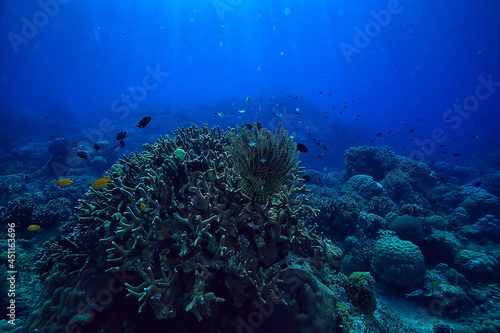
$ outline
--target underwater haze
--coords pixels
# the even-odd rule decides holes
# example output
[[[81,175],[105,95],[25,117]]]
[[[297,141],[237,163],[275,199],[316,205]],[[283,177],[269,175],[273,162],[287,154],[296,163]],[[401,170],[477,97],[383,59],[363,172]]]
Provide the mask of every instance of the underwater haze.
[[[318,248],[330,249],[325,243],[342,251],[328,273],[309,272],[313,279],[332,292],[337,303],[345,302],[346,312],[332,310],[338,320],[323,332],[361,332],[357,320],[370,332],[379,332],[358,315],[378,313],[379,326],[387,325],[390,312],[402,323],[393,332],[453,332],[500,331],[498,314],[500,295],[500,150],[500,1],[467,1],[365,0],[270,1],[244,0],[163,0],[111,1],[42,0],[36,1],[4,0],[0,2],[0,129],[0,180],[2,195],[0,220],[17,228],[18,264],[24,256],[40,263],[51,255],[45,241],[78,235],[80,222],[89,218],[79,200],[85,199],[98,207],[86,193],[100,193],[110,200],[123,194],[124,207],[136,205],[134,214],[153,212],[153,200],[135,199],[120,192],[137,185],[115,180],[122,176],[143,179],[145,175],[130,176],[129,172],[154,167],[129,157],[152,149],[160,136],[172,144],[158,150],[168,152],[151,164],[158,169],[172,161],[194,173],[210,174],[225,157],[200,154],[180,138],[194,134],[185,129],[219,126],[225,139],[210,144],[210,151],[228,153],[227,169],[236,173],[228,179],[237,179],[243,198],[229,206],[234,208],[251,197],[253,208],[243,205],[239,217],[250,213],[253,224],[280,223],[280,214],[258,200],[285,200],[271,188],[292,188],[298,184],[274,184],[261,173],[245,184],[244,167],[232,160],[240,152],[251,156],[265,141],[267,130],[293,140],[293,145],[281,142],[279,148],[288,147],[306,170],[304,175],[290,165],[282,179],[297,177],[310,188],[310,205],[320,213],[305,209],[292,220],[318,226],[318,244],[297,253],[310,259]],[[277,323],[223,325],[226,321],[197,298],[197,306],[184,300],[197,292],[180,293],[167,307],[176,307],[178,317],[161,318],[155,302],[166,302],[166,294],[148,294],[143,309],[152,323],[146,331],[158,331],[154,321],[188,319],[205,323],[209,317],[220,331],[256,332],[281,331]],[[41,317],[43,299],[28,292],[18,299],[15,322],[0,322],[0,331],[56,331],[68,322],[93,333],[117,324],[103,319],[75,321],[76,309],[63,319]],[[388,276],[376,265],[381,234],[387,233],[416,251],[422,259],[420,271],[410,275],[422,277],[408,284],[412,277]],[[161,219],[198,221],[193,216],[212,217],[207,210],[170,212],[175,201],[183,207],[196,206],[197,182],[189,178],[192,194],[176,199],[161,211]],[[286,170],[284,152],[267,147],[254,159],[264,174]],[[240,310],[228,310],[228,299],[236,289],[226,277],[227,287],[209,285],[226,299],[220,311],[242,317],[252,310],[250,287],[241,287],[249,300]],[[367,295],[371,305],[364,304],[342,284],[341,276],[378,283]],[[40,278],[37,291],[54,292],[43,282],[55,272],[46,265],[34,272],[27,269],[17,277],[20,288],[27,288],[31,279]],[[107,222],[101,242],[122,226],[115,220]],[[400,319],[396,314],[399,306],[426,318]],[[275,252],[276,263],[295,253],[292,247]],[[467,289],[445,280],[452,273],[464,279]],[[125,207],[99,215],[100,221],[110,216],[125,215]],[[59,284],[74,288],[81,277],[70,276]],[[13,299],[0,283],[1,306]],[[158,244],[146,262],[153,263],[165,242]],[[172,332],[192,332],[209,327],[194,325],[192,329],[173,328]],[[311,304],[331,304],[326,300],[307,295]],[[209,205],[229,205],[229,194]],[[117,175],[116,166],[127,164],[126,176]],[[262,257],[262,244],[255,240],[255,257]],[[253,198],[243,185],[266,194]],[[299,320],[289,327],[308,333]],[[437,299],[447,304],[437,310],[430,305]],[[165,171],[165,177],[184,179],[182,175]],[[356,243],[371,250],[353,252]],[[132,317],[138,310],[134,302],[128,309]],[[290,317],[282,308],[275,319]],[[353,276],[354,272],[368,272],[368,277]],[[267,260],[262,272],[275,266]],[[479,321],[472,320],[478,312],[485,316]],[[309,322],[328,314],[318,312]],[[459,304],[450,295],[468,300]],[[201,234],[201,227],[185,231]],[[129,332],[140,331],[133,322]],[[234,133],[245,143],[240,147]],[[276,282],[273,292],[284,286]]]

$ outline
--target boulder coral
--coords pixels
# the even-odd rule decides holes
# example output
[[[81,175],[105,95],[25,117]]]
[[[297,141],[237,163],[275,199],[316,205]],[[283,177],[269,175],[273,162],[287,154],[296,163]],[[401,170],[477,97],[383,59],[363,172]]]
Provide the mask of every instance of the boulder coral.
[[[371,198],[375,196],[380,196],[384,194],[384,189],[382,185],[374,180],[371,176],[367,175],[355,175],[349,179],[343,187],[342,191],[347,192],[351,192],[349,193],[355,192],[365,199],[369,200]]]
[[[420,283],[424,279],[426,270],[424,262],[424,258],[418,246],[408,241],[402,240],[393,235],[387,234],[383,234],[376,242],[373,251],[371,266],[374,272],[385,282],[394,283],[401,285],[412,285]]]
[[[270,299],[279,299],[283,285],[282,272],[300,262],[302,268],[319,276],[332,267],[337,252],[330,241],[318,235],[315,226],[308,226],[304,216],[316,214],[307,204],[307,189],[303,184],[294,145],[286,139],[286,131],[279,128],[274,136],[264,129],[253,130],[253,141],[258,144],[248,149],[233,150],[229,148],[231,141],[244,145],[246,138],[219,128],[193,126],[176,130],[175,139],[161,138],[153,145],[145,145],[146,151],[123,157],[105,174],[112,180],[102,189],[90,189],[78,207],[79,217],[71,234],[61,236],[46,245],[37,267],[44,284],[41,299],[24,325],[27,331],[50,332],[65,328],[92,327],[93,331],[106,327],[134,327],[139,319],[131,314],[138,312],[150,320],[147,327],[155,327],[161,319],[185,318],[192,325],[225,318],[226,330],[235,330],[233,312]],[[121,307],[108,298],[99,303],[99,291],[106,286],[116,288],[120,276],[128,298],[120,298]],[[265,152],[271,152],[282,155],[276,161]],[[101,310],[105,315],[93,312],[97,307]],[[174,154],[181,148],[186,154]],[[256,154],[249,157],[237,154]]]

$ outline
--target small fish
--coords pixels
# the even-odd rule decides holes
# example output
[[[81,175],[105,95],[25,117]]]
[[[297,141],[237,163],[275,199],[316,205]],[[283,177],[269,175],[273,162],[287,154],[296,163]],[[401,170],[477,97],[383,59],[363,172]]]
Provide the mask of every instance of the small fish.
[[[306,174],[307,175],[305,175],[302,177],[304,182],[308,182],[312,179],[311,178],[310,176]]]
[[[417,119],[418,122],[419,120],[419,122],[423,120],[424,119]]]
[[[416,290],[408,294],[405,294],[406,298],[419,296],[419,295],[423,294],[424,291],[421,289],[417,289],[419,290]]]
[[[322,169],[326,172],[328,168],[326,167],[325,167]]]
[[[42,227],[39,225],[29,225],[27,229],[27,230],[32,232],[37,231]]]
[[[442,118],[446,121],[451,120],[451,118],[450,117],[449,117]]]
[[[308,152],[308,148],[305,145],[301,143],[297,143],[297,150],[300,152],[306,153]]]
[[[123,149],[125,145],[125,144],[124,140],[120,140],[119,144],[120,148],[122,148]]]
[[[93,145],[95,150],[98,151],[100,150],[100,146],[96,143],[94,143],[94,145]]]
[[[409,133],[413,133],[415,130],[416,129],[411,129],[410,128]]]
[[[238,110],[238,112],[242,114],[246,112],[246,110],[242,109]]]
[[[296,108],[295,111],[296,114],[300,114],[300,108]]]
[[[253,147],[257,145],[257,143],[253,141],[251,141],[247,144],[252,147]]]
[[[246,124],[241,128],[251,130],[253,127],[251,124]]]
[[[349,190],[347,190],[346,192],[347,194],[351,194],[353,193]]]
[[[322,91],[320,91],[319,94],[320,95],[324,92]]]
[[[70,185],[72,182],[73,184],[73,179],[69,179],[67,178],[65,179],[61,179],[57,181],[55,185],[60,187],[64,187]]]
[[[251,100],[250,96],[247,96],[246,99],[246,105],[247,103],[248,105]]]
[[[454,157],[458,157],[462,155],[459,153],[454,153],[453,155]]]
[[[144,128],[151,120],[153,118],[149,116],[145,116],[147,117],[142,118],[139,122],[137,126],[139,128]]]
[[[140,205],[140,210],[143,211],[146,209],[146,205],[145,204],[141,202]]]
[[[261,158],[263,159],[258,160],[263,163],[267,162],[267,159],[265,158]]]
[[[474,184],[474,187],[480,187],[482,183],[483,182],[476,182],[478,183]]]
[[[104,177],[97,179],[91,186],[91,188],[95,189],[99,189],[107,185],[111,180],[111,178],[109,177]]]
[[[77,156],[80,158],[84,159],[88,159],[88,157],[87,153],[83,151],[79,151],[76,155]]]
[[[122,132],[120,132],[116,135],[116,139],[117,141],[122,140],[127,137],[125,136],[127,135],[125,131]]]
[[[382,134],[384,133],[380,132],[375,135],[378,137],[382,137]]]
[[[182,149],[181,148],[177,148],[174,152],[174,156],[175,156],[180,159],[183,160],[184,160],[185,156],[186,156],[186,152]]]

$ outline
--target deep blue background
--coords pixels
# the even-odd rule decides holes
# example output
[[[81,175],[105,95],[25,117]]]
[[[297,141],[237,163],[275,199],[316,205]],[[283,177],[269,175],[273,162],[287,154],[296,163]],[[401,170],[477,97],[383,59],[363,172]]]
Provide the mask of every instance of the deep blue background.
[[[475,95],[479,75],[500,83],[500,3],[496,1],[399,1],[399,13],[391,14],[389,23],[381,27],[371,13],[386,10],[393,1],[287,1],[213,0],[71,1],[31,1],[3,0],[0,4],[0,76],[1,145],[21,145],[28,140],[49,140],[53,137],[66,136],[86,142],[86,135],[111,140],[119,130],[127,130],[130,136],[126,151],[140,149],[142,142],[153,142],[158,135],[191,123],[230,126],[251,122],[256,117],[267,128],[274,129],[280,120],[302,142],[309,146],[310,153],[302,155],[303,165],[319,169],[340,169],[343,151],[350,146],[387,144],[399,154],[427,160],[446,161],[481,166],[481,161],[497,150],[500,96],[500,87],[496,87],[467,118],[445,111]],[[125,115],[114,101],[134,92],[148,74],[148,68],[158,68],[169,75]],[[45,18],[40,3],[58,4],[57,12],[45,22],[40,21],[38,31],[17,46],[12,36],[22,36],[24,22]],[[379,26],[361,48],[347,59],[340,48],[341,43],[355,45],[356,30]],[[427,140],[436,128],[442,128],[442,146],[428,153],[430,145]],[[134,125],[145,115],[153,116],[153,122],[141,131]],[[112,130],[102,127],[108,120],[113,124]],[[457,152],[463,156],[452,157]]]

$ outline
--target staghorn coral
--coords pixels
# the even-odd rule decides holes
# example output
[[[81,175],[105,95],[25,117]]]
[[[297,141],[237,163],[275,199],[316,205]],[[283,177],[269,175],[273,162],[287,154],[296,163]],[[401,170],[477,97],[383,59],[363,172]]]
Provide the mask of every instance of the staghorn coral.
[[[293,264],[292,257],[308,263],[314,273],[320,274],[332,265],[332,243],[316,234],[316,226],[308,227],[300,215],[316,212],[306,204],[307,189],[301,183],[295,151],[283,153],[292,166],[272,191],[253,201],[238,187],[242,180],[234,161],[228,153],[231,133],[216,129],[192,127],[177,130],[175,139],[160,138],[154,145],[145,145],[146,151],[125,157],[106,174],[112,179],[108,186],[87,192],[88,199],[79,202],[79,219],[71,235],[66,235],[46,245],[38,267],[46,289],[36,311],[28,319],[26,327],[30,329],[55,327],[68,317],[47,319],[46,298],[52,297],[48,283],[56,276],[67,277],[74,285],[90,269],[96,272],[91,275],[114,274],[124,271],[135,278],[125,284],[128,298],[137,300],[136,311],[153,314],[156,319],[176,318],[186,312],[192,313],[198,321],[214,316],[220,306],[242,307],[253,301],[264,302],[277,294],[282,272]],[[293,149],[288,140],[284,142],[276,135],[272,139],[260,140],[264,152],[276,149]],[[88,324],[85,320],[77,318],[79,314],[73,309],[72,321],[80,325]],[[180,148],[187,153],[181,157],[173,152]]]
[[[239,183],[243,194],[247,196],[254,201],[262,201],[276,194],[284,183],[299,171],[298,153],[292,139],[288,137],[288,132],[279,125],[274,136],[270,131],[263,129],[258,129],[257,123],[254,123],[252,133],[247,127],[243,128],[237,127],[239,135],[231,134],[231,147],[229,151],[234,162],[235,167],[241,178]]]

